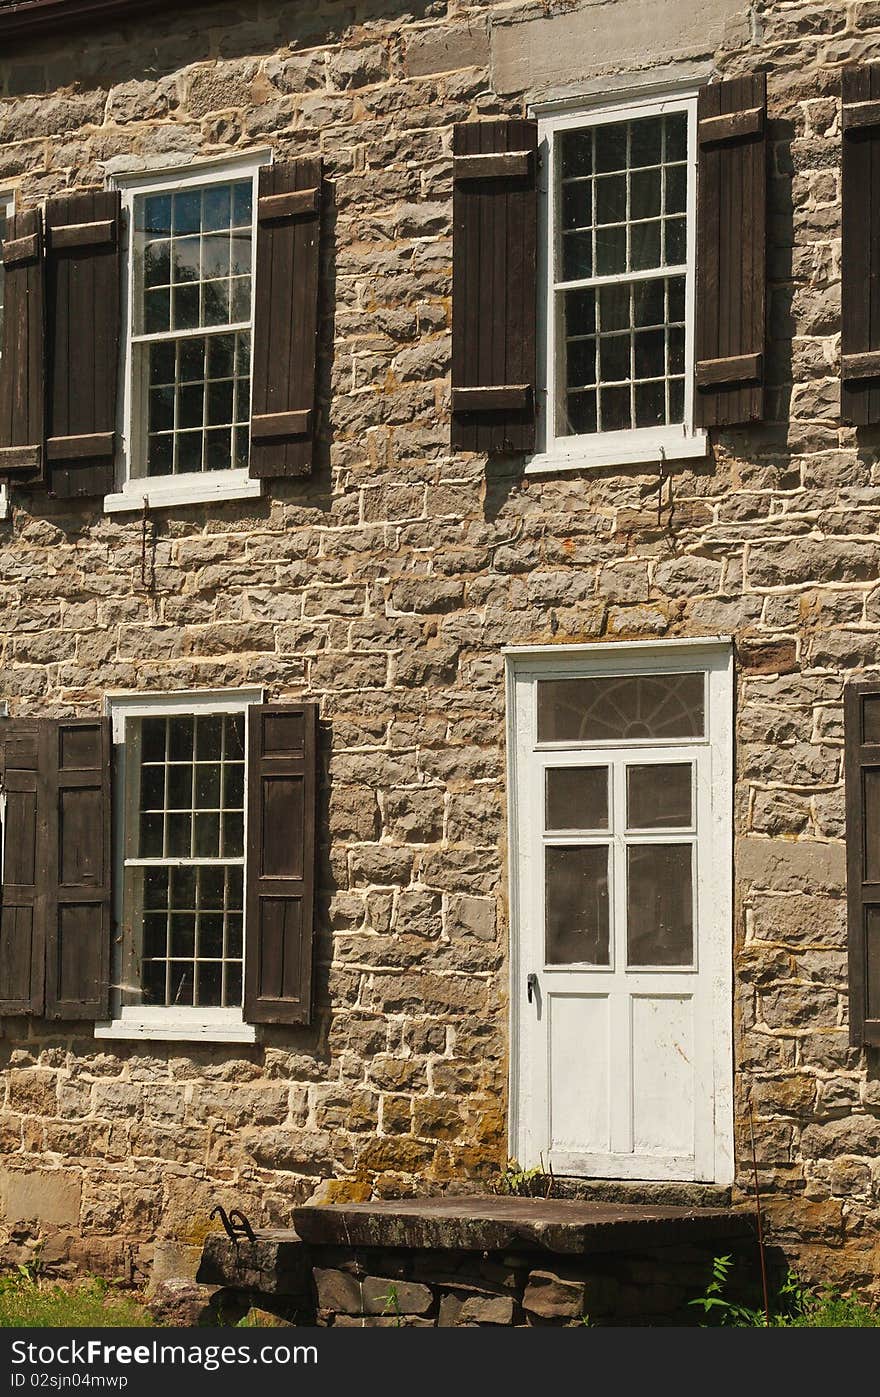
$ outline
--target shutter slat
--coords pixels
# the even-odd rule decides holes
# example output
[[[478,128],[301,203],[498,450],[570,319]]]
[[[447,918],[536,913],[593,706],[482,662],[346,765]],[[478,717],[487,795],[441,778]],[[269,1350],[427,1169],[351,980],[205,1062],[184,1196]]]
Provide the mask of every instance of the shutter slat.
[[[48,828],[45,786],[47,749],[45,724],[33,719],[0,719],[0,760],[2,767],[4,846],[2,901],[0,905],[0,1013],[5,1015],[42,1014],[44,1005],[46,883],[44,873],[48,849]]]
[[[48,774],[49,808],[54,814],[46,873],[48,887],[46,922],[46,1014],[53,1019],[97,1019],[107,1016],[109,1007],[109,964],[111,929],[111,736],[110,719],[91,720],[59,720],[51,724],[51,751]]]
[[[766,279],[766,79],[763,73],[703,87],[698,100],[699,164],[697,214],[697,282],[695,420],[699,426],[733,425],[762,419],[764,411],[764,369]],[[723,379],[712,369],[722,360],[728,364]]]
[[[452,444],[457,450],[526,453],[535,447],[535,422],[537,259],[537,124],[527,119],[459,123],[454,129],[452,391]],[[509,395],[512,387],[528,390],[516,401]],[[477,389],[487,394],[482,399],[471,396]]]
[[[880,684],[847,684],[844,697],[848,939],[849,945],[849,1001],[850,1042],[853,1046],[880,1045],[880,746]]]
[[[49,201],[47,207],[49,337],[48,342],[49,417],[48,434],[53,443],[49,473],[49,492],[61,498],[102,495],[113,490],[120,327],[120,194],[116,191],[93,190],[67,195]],[[85,444],[90,440],[97,445],[93,456],[86,453]]]
[[[308,1024],[311,1016],[314,904],[317,709],[312,703],[251,706],[248,719],[248,826],[245,961],[245,1017],[248,1022]]]
[[[260,169],[256,263],[250,475],[260,478],[308,475],[312,468],[316,422],[317,345],[322,161],[318,158],[304,158]],[[276,433],[260,431],[262,421],[284,417],[308,421],[306,428]]]
[[[43,254],[42,218],[38,209],[13,215],[8,224],[9,237],[5,244],[4,314],[0,364],[0,473],[27,477],[29,482],[40,479],[45,431],[45,264]]]

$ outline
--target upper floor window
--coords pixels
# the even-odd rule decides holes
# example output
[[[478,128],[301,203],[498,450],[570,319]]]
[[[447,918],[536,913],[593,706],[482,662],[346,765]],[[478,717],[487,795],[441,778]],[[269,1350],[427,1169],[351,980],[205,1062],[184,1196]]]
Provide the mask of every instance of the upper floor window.
[[[253,177],[170,192],[136,194],[133,207],[133,263],[132,380],[133,400],[132,473],[159,477],[248,466],[249,445],[254,190]]]
[[[558,464],[574,456],[583,464],[679,456],[704,450],[704,437],[693,428],[696,101],[684,97],[549,118],[538,125],[543,174],[543,307],[540,453]]]
[[[159,499],[233,488],[236,493],[259,493],[259,481],[249,478],[257,191],[259,162],[241,162],[144,180],[122,191],[128,229],[127,320],[124,415],[125,493]]]

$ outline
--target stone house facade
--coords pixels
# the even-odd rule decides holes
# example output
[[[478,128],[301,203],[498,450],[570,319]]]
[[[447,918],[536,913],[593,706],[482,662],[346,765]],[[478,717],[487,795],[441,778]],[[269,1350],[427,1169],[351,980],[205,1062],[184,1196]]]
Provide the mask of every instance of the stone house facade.
[[[43,354],[29,379],[7,329],[1,373],[37,413],[36,439],[7,434],[0,556],[6,802],[0,1199],[5,1256],[19,1258],[40,1238],[50,1259],[139,1279],[167,1248],[200,1244],[216,1202],[278,1226],[297,1203],[487,1190],[512,1155],[588,1196],[749,1202],[753,1151],[772,1237],[808,1275],[877,1284],[880,1094],[871,1039],[870,887],[855,870],[866,986],[847,968],[847,830],[871,849],[869,720],[844,772],[844,688],[880,675],[880,493],[872,412],[841,400],[842,71],[880,59],[880,9],[870,0],[823,5],[765,0],[428,3],[91,4],[76,0],[0,0],[0,206],[6,213],[5,318]],[[694,253],[710,180],[698,122],[745,123],[717,139],[766,155],[766,276],[730,250],[752,247],[765,206],[756,192],[724,205],[715,321],[766,321],[766,344],[720,343],[708,363],[754,355],[731,422],[705,408],[731,388],[692,372],[712,299]],[[483,373],[480,324],[537,349],[537,372]],[[713,113],[700,93],[734,79],[751,98]],[[297,823],[294,787],[314,774],[316,819]],[[496,228],[525,230],[498,271]],[[453,318],[468,339],[450,388]],[[509,204],[479,223],[493,178]],[[512,143],[467,141],[503,121]],[[247,467],[250,384],[259,421]],[[848,1029],[854,982],[860,1023]]]

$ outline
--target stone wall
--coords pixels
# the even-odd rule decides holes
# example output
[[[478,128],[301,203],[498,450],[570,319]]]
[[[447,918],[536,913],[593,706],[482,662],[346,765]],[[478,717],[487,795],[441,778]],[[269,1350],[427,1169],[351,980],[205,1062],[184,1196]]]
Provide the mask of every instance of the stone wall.
[[[838,424],[840,172],[839,71],[845,61],[880,57],[880,10],[874,3],[714,5],[698,27],[689,4],[442,3],[228,3],[166,19],[12,47],[0,58],[0,185],[15,185],[24,204],[134,165],[271,144],[279,156],[322,151],[335,194],[326,252],[322,387],[326,419],[319,467],[310,482],[272,483],[263,501],[157,511],[146,526],[150,566],[142,577],[143,522],[19,492],[0,534],[1,691],[13,714],[98,713],[106,690],[265,684],[269,695],[318,699],[324,729],[317,1014],[310,1031],[268,1030],[257,1047],[95,1044],[84,1027],[4,1021],[1,1189],[8,1257],[22,1256],[39,1234],[56,1260],[137,1278],[148,1271],[156,1242],[200,1243],[214,1202],[243,1206],[257,1223],[286,1222],[295,1200],[484,1188],[505,1158],[508,998],[502,644],[733,634],[737,644],[736,1085],[739,1186],[750,1189],[749,1104],[753,1107],[760,1180],[774,1233],[807,1270],[867,1283],[878,1273],[880,1093],[875,1062],[847,1048],[841,706],[843,681],[876,668],[880,618],[880,498],[873,435]],[[767,65],[772,136],[769,415],[764,426],[719,435],[707,462],[675,470],[664,487],[653,470],[621,469],[524,478],[518,465],[448,451],[452,122],[518,112],[534,93],[627,84],[619,70],[670,71],[732,74]]]

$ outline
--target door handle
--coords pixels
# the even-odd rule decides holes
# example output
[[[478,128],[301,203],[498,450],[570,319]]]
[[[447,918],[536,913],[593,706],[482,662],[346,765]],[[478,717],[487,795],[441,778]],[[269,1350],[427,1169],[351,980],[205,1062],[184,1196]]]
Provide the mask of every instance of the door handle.
[[[538,977],[536,973],[532,972],[527,975],[527,998],[530,1005],[533,1001],[533,997],[538,991]]]

